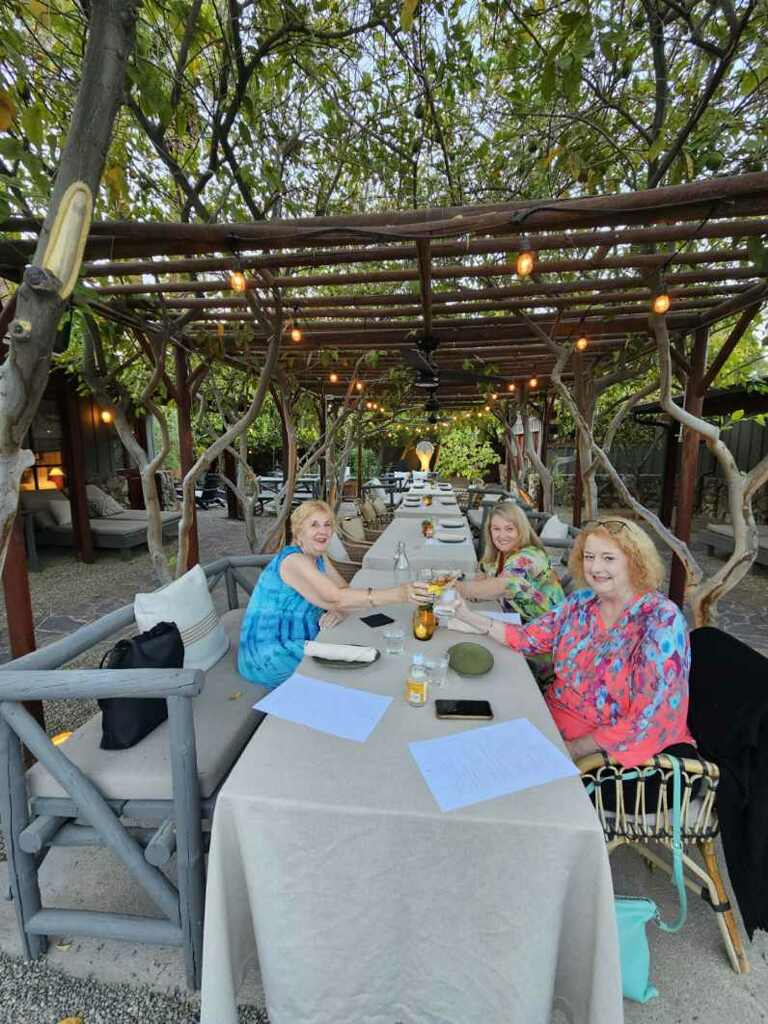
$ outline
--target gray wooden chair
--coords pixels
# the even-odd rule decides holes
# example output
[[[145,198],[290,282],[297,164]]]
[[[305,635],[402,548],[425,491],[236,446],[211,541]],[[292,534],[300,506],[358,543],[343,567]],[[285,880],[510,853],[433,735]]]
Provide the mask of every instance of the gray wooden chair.
[[[232,650],[207,672],[183,670],[112,671],[89,669],[68,670],[61,666],[134,624],[132,604],[113,612],[57,642],[0,667],[0,811],[8,860],[10,885],[25,957],[33,960],[46,952],[48,935],[91,936],[182,947],[189,987],[198,988],[201,968],[206,832],[221,785],[263,717],[252,711],[252,703],[264,690],[247,683],[236,672],[236,642],[239,631],[238,586],[250,594],[254,585],[245,571],[265,565],[272,556],[225,557],[205,567],[210,590],[224,581],[229,610],[221,619],[234,642]],[[123,863],[161,912],[161,918],[46,906],[42,904],[38,873],[43,861],[55,847],[80,845],[108,847]],[[93,717],[60,746],[55,746],[22,704],[29,700],[128,697],[158,697],[167,700],[169,719],[133,748],[123,751],[100,751],[100,714]],[[22,742],[38,760],[27,773],[22,766]],[[176,885],[159,869],[176,857]]]

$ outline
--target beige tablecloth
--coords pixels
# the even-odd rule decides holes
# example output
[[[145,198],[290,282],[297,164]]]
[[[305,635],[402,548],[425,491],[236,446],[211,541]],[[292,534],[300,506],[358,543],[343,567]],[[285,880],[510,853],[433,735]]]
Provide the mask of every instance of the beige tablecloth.
[[[306,660],[300,669],[308,675],[392,696],[393,702],[367,742],[359,745],[269,716],[255,734],[223,788],[216,805],[207,883],[201,1024],[237,1024],[237,986],[258,956],[271,1024],[548,1024],[555,1009],[571,1024],[621,1024],[622,1004],[610,871],[602,831],[578,779],[568,779],[442,814],[409,752],[407,743],[477,727],[478,723],[437,721],[432,705],[414,710],[402,698],[410,652],[440,653],[458,639],[443,629],[428,644],[415,641],[407,628],[405,656],[386,655],[365,669],[328,669]],[[556,744],[559,736],[522,657],[493,644],[495,666],[488,675],[470,681],[452,673],[438,696],[488,698],[499,721],[525,716]],[[322,637],[335,641],[372,643],[384,650],[383,629],[372,630],[353,617]],[[390,574],[362,571],[356,585],[386,585]],[[408,628],[412,609],[404,606],[386,609]]]
[[[414,571],[420,568],[444,568],[474,574],[477,568],[477,560],[468,525],[464,529],[464,540],[458,543],[443,542],[433,538],[430,543],[421,535],[420,519],[403,517],[394,519],[363,557],[363,568],[391,571],[398,541],[404,541],[410,566]],[[437,534],[437,515],[435,518]]]

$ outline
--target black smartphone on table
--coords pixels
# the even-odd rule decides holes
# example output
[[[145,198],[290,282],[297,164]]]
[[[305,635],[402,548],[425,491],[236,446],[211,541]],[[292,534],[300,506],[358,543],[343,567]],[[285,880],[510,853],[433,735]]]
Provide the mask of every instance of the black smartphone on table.
[[[383,613],[376,613],[361,617],[361,621],[372,628],[374,628],[392,623],[396,620]]]
[[[442,719],[487,720],[493,719],[493,713],[490,703],[486,700],[461,700],[438,699],[435,702],[436,717]]]

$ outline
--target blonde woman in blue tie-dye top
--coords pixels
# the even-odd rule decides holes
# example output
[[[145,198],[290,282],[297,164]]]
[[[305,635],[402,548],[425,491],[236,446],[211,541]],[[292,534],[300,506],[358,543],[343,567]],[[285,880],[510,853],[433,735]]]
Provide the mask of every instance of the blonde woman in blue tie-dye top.
[[[350,588],[325,556],[334,530],[333,512],[324,501],[308,501],[299,506],[290,517],[294,543],[283,548],[262,571],[249,602],[242,625],[237,670],[247,679],[271,689],[287,679],[296,669],[303,657],[305,641],[315,639],[320,629],[329,628],[341,621],[348,610],[378,607],[385,604],[405,602],[413,597],[409,584],[388,588]]]

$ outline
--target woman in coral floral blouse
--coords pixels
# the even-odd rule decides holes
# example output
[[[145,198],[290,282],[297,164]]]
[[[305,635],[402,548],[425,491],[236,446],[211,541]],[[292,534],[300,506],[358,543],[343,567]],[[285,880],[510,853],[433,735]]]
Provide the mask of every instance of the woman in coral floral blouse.
[[[552,651],[555,678],[544,698],[574,760],[600,749],[624,766],[633,766],[664,750],[682,756],[695,756],[694,741],[686,726],[690,653],[686,622],[679,608],[657,590],[663,577],[663,567],[653,542],[637,524],[619,517],[607,517],[587,526],[578,536],[569,560],[570,573],[587,587],[571,594],[556,608],[527,625],[511,626],[492,621],[470,610],[459,598],[455,616],[527,656]]]

